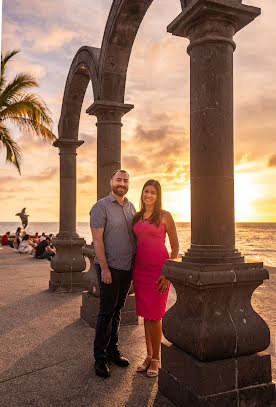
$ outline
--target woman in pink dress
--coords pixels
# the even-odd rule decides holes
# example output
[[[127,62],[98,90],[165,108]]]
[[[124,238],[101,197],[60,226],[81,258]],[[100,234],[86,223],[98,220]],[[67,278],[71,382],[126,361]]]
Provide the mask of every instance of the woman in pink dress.
[[[143,187],[140,202],[140,211],[134,216],[134,225],[133,230],[136,236],[137,242],[137,249],[133,272],[133,280],[136,302],[136,314],[144,318],[145,337],[147,350],[147,356],[142,365],[138,366],[137,372],[147,372],[148,377],[154,377],[158,375],[160,351],[162,334],[162,318],[165,313],[170,284],[168,280],[161,274],[161,269],[167,258],[177,258],[179,249],[178,238],[174,221],[170,213],[162,209],[161,187],[159,182],[155,180],[148,180]],[[172,251],[170,257],[165,245],[166,232],[168,234]]]

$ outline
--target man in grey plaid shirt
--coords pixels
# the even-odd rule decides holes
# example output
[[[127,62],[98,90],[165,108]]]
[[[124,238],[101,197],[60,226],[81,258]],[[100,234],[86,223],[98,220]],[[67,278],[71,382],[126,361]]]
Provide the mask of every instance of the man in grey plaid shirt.
[[[95,260],[95,266],[100,288],[100,308],[97,321],[94,345],[95,371],[97,375],[105,378],[109,376],[110,374],[107,362],[112,362],[120,366],[129,366],[129,361],[120,352],[118,348],[118,337],[120,321],[120,315],[121,309],[124,305],[131,283],[131,274],[135,250],[135,238],[132,230],[133,226],[133,217],[135,213],[135,209],[133,205],[125,196],[128,191],[129,183],[129,174],[124,170],[118,170],[112,176],[110,181],[111,189],[110,195],[98,201],[92,208],[90,212],[90,223],[96,255]]]

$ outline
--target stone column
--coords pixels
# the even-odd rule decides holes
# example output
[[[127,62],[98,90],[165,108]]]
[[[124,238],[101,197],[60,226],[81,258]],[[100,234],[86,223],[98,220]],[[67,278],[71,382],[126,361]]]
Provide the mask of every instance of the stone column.
[[[180,15],[169,25],[168,31],[175,35],[190,38],[190,44],[188,48],[191,64],[191,189],[192,227],[191,247],[180,262],[167,261],[161,272],[174,284],[177,295],[176,304],[164,315],[163,328],[165,336],[172,345],[162,345],[162,367],[159,377],[159,390],[178,406],[202,406],[256,407],[270,406],[275,386],[271,382],[271,356],[262,352],[268,347],[270,339],[268,326],[252,308],[251,303],[252,292],[269,276],[262,263],[245,263],[243,258],[235,247],[234,210],[233,117],[233,53],[235,46],[233,35],[260,14],[260,9],[244,5],[238,0],[187,0]]]
[[[97,198],[98,200],[106,196],[110,193],[110,178],[113,172],[121,167],[121,130],[122,124],[121,120],[122,116],[131,110],[134,106],[130,104],[126,104],[114,102],[96,101],[86,111],[88,114],[97,116],[97,124],[96,122],[97,130]]]
[[[110,178],[114,171],[121,168],[121,130],[122,124],[121,119],[124,114],[131,110],[134,106],[130,104],[125,104],[114,102],[96,101],[87,109],[87,113],[97,116],[97,198],[98,200],[106,196],[110,193]],[[85,276],[85,286],[87,290],[82,295],[81,318],[87,322],[93,328],[95,328],[99,307],[99,289],[96,274],[94,267],[94,259],[95,255],[93,246],[86,245],[84,252],[90,260],[90,270]],[[138,319],[135,309],[135,297],[131,289],[121,314],[121,324],[125,325],[138,324]]]
[[[82,291],[82,271],[85,269],[86,265],[82,252],[82,248],[85,244],[85,240],[79,237],[76,231],[76,150],[84,141],[69,139],[59,139],[54,142],[54,146],[59,148],[60,153],[60,230],[53,242],[56,249],[56,254],[52,260],[51,265],[54,271],[51,271],[49,286],[50,290],[63,292]]]

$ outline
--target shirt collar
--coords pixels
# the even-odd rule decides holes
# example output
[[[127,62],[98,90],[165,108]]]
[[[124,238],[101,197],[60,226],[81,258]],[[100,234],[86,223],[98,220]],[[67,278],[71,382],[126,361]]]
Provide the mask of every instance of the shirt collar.
[[[110,191],[109,198],[111,201],[112,202],[119,202],[117,200],[111,192]],[[124,204],[128,202],[128,200],[126,196],[124,199]]]

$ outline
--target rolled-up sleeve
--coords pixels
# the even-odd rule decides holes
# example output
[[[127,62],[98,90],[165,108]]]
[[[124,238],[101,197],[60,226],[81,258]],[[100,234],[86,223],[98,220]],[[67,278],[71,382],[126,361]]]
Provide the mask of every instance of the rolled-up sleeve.
[[[90,227],[93,228],[105,228],[106,222],[106,210],[104,206],[101,202],[97,202],[92,208],[90,211]]]

